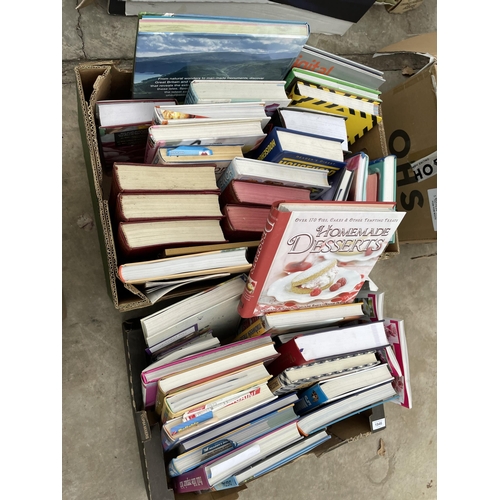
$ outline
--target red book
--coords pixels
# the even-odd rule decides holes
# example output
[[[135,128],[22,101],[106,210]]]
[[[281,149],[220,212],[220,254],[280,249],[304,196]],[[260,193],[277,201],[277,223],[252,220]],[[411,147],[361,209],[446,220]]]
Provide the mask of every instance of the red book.
[[[249,181],[237,180],[233,180],[229,184],[223,191],[220,196],[220,203],[221,207],[227,204],[240,204],[265,205],[270,207],[275,201],[295,199],[301,201],[310,200],[310,191],[309,189],[258,183]]]
[[[379,181],[379,173],[372,173],[367,176],[366,185],[366,201],[378,201]]]
[[[314,200],[307,202],[276,202],[270,209],[266,223],[238,309],[241,318],[259,316],[271,312],[301,309],[353,302],[357,294],[406,213],[395,211],[395,203],[384,203],[321,201]]]
[[[330,330],[321,329],[316,333],[299,334],[294,338],[279,346],[277,350],[280,355],[267,366],[269,373],[275,377],[286,369],[295,366],[299,366],[320,359],[343,355],[371,349],[378,349],[389,344],[386,334],[383,321],[379,321],[342,328],[334,328]]]
[[[223,207],[222,212],[224,216],[220,223],[225,236],[230,241],[235,241],[256,240],[260,239],[265,227],[270,208],[266,206],[247,205],[239,204],[228,204]]]

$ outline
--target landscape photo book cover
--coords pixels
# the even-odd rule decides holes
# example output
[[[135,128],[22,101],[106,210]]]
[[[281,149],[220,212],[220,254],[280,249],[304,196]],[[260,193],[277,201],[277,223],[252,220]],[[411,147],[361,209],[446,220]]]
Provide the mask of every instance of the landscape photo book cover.
[[[405,214],[390,209],[391,203],[378,203],[380,208],[387,207],[387,211],[374,211],[375,204],[344,202],[345,211],[335,211],[335,202],[316,202],[316,210],[309,203],[309,210],[303,210],[305,204],[275,203],[270,211],[263,235],[238,306],[241,317],[261,316],[267,313],[352,302],[393,235]],[[289,211],[279,211],[282,205],[289,205]]]
[[[264,34],[254,33],[241,22],[235,22],[228,29],[221,28],[221,32],[213,31],[212,25],[219,19],[222,25],[232,18],[213,18],[206,23],[200,22],[198,31],[190,32],[172,32],[166,26],[162,32],[161,27],[156,31],[147,31],[148,16],[144,16],[139,23],[135,49],[133,91],[134,98],[171,97],[177,99],[180,103],[184,102],[191,80],[200,79],[283,80],[310,35],[308,23],[276,22],[274,33],[270,21],[244,20],[249,25],[265,27]],[[167,18],[162,20],[166,24],[171,19]]]

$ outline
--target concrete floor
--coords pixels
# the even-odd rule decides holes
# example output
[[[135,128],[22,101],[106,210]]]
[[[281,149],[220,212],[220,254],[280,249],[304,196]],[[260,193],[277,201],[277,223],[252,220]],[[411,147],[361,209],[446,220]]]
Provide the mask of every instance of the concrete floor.
[[[78,0],[63,0],[62,21],[62,127],[62,281],[64,302],[62,329],[62,495],[65,500],[147,500],[143,479],[131,409],[121,329],[122,320],[132,316],[146,315],[140,312],[122,314],[115,310],[107,292],[78,126],[74,66],[88,60],[131,60],[134,52],[136,18],[109,16],[106,10],[107,0],[99,0],[77,12]],[[387,430],[344,446],[318,459],[306,457],[252,483],[240,495],[241,500],[330,499],[348,500],[437,498],[437,302],[437,244],[413,244],[402,246],[400,256],[377,263],[371,275],[376,284],[386,292],[386,316],[405,319],[410,357],[414,408],[409,411],[393,404],[386,405]],[[385,46],[411,35],[434,31],[437,27],[437,0],[425,0],[420,7],[403,15],[389,15],[383,6],[376,5],[342,37],[313,34],[309,43],[341,55],[360,60]],[[401,78],[398,67],[386,71],[386,89]],[[377,453],[381,437],[385,445],[385,456]]]

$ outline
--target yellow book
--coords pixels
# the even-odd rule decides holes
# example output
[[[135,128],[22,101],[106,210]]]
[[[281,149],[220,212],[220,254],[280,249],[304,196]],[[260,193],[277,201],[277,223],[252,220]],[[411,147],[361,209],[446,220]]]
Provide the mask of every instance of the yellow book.
[[[297,81],[290,92],[289,97],[291,100],[290,106],[302,107],[325,112],[346,116],[346,125],[348,141],[351,145],[376,125],[382,121],[380,106],[378,102],[343,92],[298,81]]]

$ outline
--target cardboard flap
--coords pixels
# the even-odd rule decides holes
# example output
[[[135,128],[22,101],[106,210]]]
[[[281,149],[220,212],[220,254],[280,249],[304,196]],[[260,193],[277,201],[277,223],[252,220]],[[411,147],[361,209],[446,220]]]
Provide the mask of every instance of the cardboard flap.
[[[393,54],[399,52],[408,52],[415,53],[427,56],[431,59],[430,63],[437,61],[437,31],[425,34],[414,36],[383,48],[379,50],[374,56]]]

